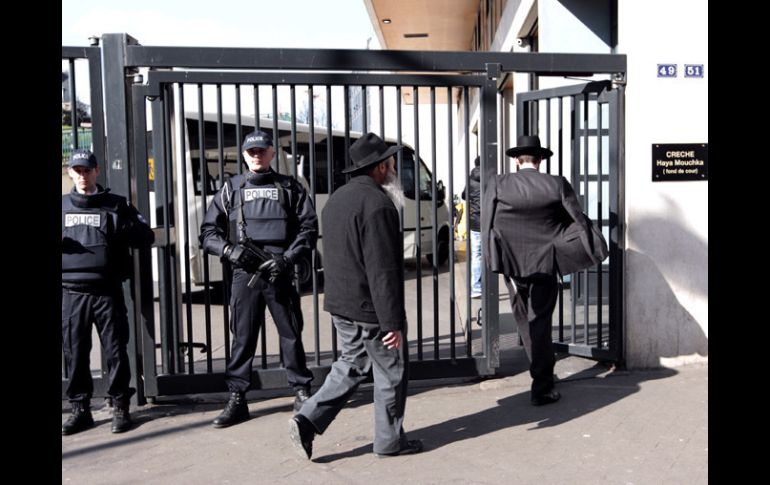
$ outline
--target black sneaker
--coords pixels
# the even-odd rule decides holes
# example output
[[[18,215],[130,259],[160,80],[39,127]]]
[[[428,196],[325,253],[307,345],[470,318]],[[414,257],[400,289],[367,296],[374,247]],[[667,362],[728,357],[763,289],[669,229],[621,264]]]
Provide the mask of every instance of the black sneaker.
[[[394,452],[388,453],[374,453],[377,457],[381,458],[397,456],[415,454],[421,452],[423,449],[423,444],[421,440],[408,440],[407,443],[398,450]]]
[[[300,414],[297,414],[289,420],[289,436],[294,448],[298,455],[304,458],[310,459],[312,455],[312,444],[315,434],[312,423],[304,416]]]

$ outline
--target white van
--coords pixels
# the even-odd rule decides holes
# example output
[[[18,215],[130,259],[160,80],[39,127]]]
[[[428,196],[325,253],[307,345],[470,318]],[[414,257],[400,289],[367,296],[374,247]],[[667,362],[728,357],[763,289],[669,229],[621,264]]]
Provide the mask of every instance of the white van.
[[[204,126],[207,196],[204,204],[203,197],[199,143],[199,125],[197,112],[187,112],[185,122],[185,152],[187,169],[183,177],[177,177],[177,195],[182,193],[181,183],[185,183],[188,196],[186,216],[189,224],[190,268],[192,284],[203,285],[203,253],[199,245],[199,230],[205,211],[220,184],[220,157],[218,145],[218,129],[215,112],[204,114]],[[297,123],[295,132],[297,153],[292,153],[291,122],[278,120],[279,137],[273,136],[277,154],[272,167],[281,173],[294,175],[292,166],[296,164],[297,177],[311,194],[311,163],[309,153],[309,125]],[[406,197],[406,202],[403,212],[404,242],[404,258],[413,260],[416,256],[416,210],[414,188],[414,150],[408,144],[403,144],[402,168],[400,174]],[[432,173],[421,159],[419,174],[421,253],[432,262],[434,225],[432,207]],[[320,217],[329,195],[329,167],[327,157],[327,127],[316,126],[314,131],[315,151],[315,172],[313,180],[316,193],[316,211]],[[222,157],[225,178],[238,174],[240,164],[243,171],[247,170],[241,155],[237,150],[235,115],[222,114]],[[443,183],[439,180],[436,185],[437,201],[437,264],[442,264],[447,260],[451,239],[449,212]],[[338,130],[332,130],[332,154],[334,165],[331,184],[332,192],[346,182],[346,175],[340,172],[345,166],[345,132]],[[303,261],[297,261],[300,286],[307,288],[312,282],[312,266],[309,254]],[[209,282],[222,281],[222,270],[220,264],[209,264]],[[241,138],[254,129],[253,117],[242,116]],[[322,270],[323,260],[322,247],[323,227],[319,227],[318,260],[317,266]],[[274,119],[260,118],[260,129],[272,134]],[[359,132],[349,132],[350,144],[363,135]],[[385,142],[392,146],[397,140],[386,138]],[[176,173],[180,174],[180,167],[176,167]]]

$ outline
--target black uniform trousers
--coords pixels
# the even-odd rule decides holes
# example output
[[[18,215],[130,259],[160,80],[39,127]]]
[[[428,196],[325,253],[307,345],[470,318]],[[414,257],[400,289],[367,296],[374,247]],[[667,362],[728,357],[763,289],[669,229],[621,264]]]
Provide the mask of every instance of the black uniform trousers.
[[[92,347],[91,324],[95,323],[107,363],[109,384],[107,392],[116,402],[127,402],[133,393],[129,386],[130,382],[130,366],[126,348],[129,335],[127,312],[121,287],[114,287],[110,291],[89,293],[62,288],[62,336],[65,364],[68,372],[69,382],[66,393],[71,402],[89,400],[93,392],[93,384],[90,368],[90,352]]]
[[[540,396],[550,391],[554,386],[553,371],[555,364],[555,359],[552,338],[552,315],[558,298],[558,284],[555,276],[547,275],[534,275],[529,277],[519,278],[513,278],[515,289],[508,278],[504,278],[509,291],[509,295],[513,316],[528,357],[530,361],[530,374],[533,379],[531,389],[532,396]]]
[[[374,384],[373,390],[375,426],[373,449],[375,453],[392,453],[407,445],[407,439],[403,427],[408,381],[408,344],[405,328],[402,332],[402,339],[400,349],[387,349],[381,340],[388,332],[383,332],[377,323],[371,323],[355,321],[332,314],[332,320],[342,342],[342,352],[339,359],[335,361],[321,388],[303,404],[300,413],[312,423],[318,433],[323,433],[335,418],[361,383],[366,379],[371,368]]]
[[[298,293],[292,284],[291,278],[281,278],[274,286],[260,277],[253,289],[246,286],[252,275],[240,269],[234,269],[231,289],[232,293],[230,303],[231,313],[230,328],[232,335],[232,350],[226,373],[226,382],[230,392],[245,392],[250,388],[252,364],[260,331],[265,321],[265,307],[269,309],[278,330],[281,350],[289,384],[293,387],[309,387],[313,377],[306,365],[306,358],[302,338],[303,321]]]

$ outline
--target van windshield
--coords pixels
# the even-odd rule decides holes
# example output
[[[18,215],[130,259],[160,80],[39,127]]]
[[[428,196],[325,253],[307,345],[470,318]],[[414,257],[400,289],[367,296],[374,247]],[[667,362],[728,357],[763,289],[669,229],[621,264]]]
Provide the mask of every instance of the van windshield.
[[[315,170],[315,189],[317,194],[329,194],[329,179],[328,152],[327,143],[324,141],[316,144],[314,160]],[[408,199],[414,199],[414,180],[415,176],[414,161],[414,152],[406,146],[403,151],[401,174],[401,180],[405,195]],[[341,172],[346,165],[344,139],[335,137],[333,145],[332,157],[334,161],[333,170],[333,190],[337,189],[346,183],[346,176]],[[419,186],[422,200],[431,200],[431,187],[432,177],[426,165],[421,160],[419,175]],[[297,150],[299,154],[298,162],[301,161],[302,174],[310,184],[310,164],[308,144],[298,143]]]
[[[414,152],[408,148],[403,149],[403,157],[401,171],[401,180],[405,196],[410,199],[415,199],[414,189],[415,183],[415,175]],[[431,185],[432,177],[426,165],[421,160],[419,174],[419,189],[422,200],[430,200],[432,196],[431,191]]]

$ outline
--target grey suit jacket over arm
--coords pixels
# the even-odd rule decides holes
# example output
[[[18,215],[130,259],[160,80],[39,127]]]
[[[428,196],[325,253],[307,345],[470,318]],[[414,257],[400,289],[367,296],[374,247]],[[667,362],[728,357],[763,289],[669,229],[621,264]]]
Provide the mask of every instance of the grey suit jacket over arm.
[[[523,169],[518,172],[493,177],[489,180],[484,195],[482,214],[482,241],[485,259],[490,270],[508,276],[526,277],[538,274],[566,274],[594,265],[606,257],[606,244],[597,244],[591,222],[584,214],[572,187],[564,177],[543,174],[533,169]]]

